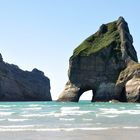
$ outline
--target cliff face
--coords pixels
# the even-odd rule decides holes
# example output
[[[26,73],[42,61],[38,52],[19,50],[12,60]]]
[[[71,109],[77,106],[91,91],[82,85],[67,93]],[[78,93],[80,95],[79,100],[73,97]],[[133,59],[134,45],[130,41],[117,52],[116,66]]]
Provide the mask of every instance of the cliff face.
[[[127,83],[129,79],[129,80],[135,76],[135,74],[129,78],[125,78],[122,71],[127,71],[128,67],[133,67],[136,63],[138,68],[139,66],[136,52],[132,44],[133,40],[131,35],[127,24],[123,17],[120,17],[118,20],[107,24],[103,24],[97,32],[93,35],[89,37],[80,45],[75,49],[73,54],[70,59],[69,64],[69,70],[68,72],[69,80],[66,84],[64,90],[60,95],[58,101],[78,101],[80,97],[85,91],[92,90],[93,94],[92,101],[107,101],[115,99],[121,101],[131,101],[131,97],[135,95],[130,89],[131,82]],[[138,70],[134,68],[134,72]],[[128,76],[130,72],[128,72],[127,75]],[[129,90],[129,96],[127,95]],[[139,94],[138,90],[136,94]],[[130,97],[131,93],[133,95]],[[138,97],[137,100],[132,101],[138,101]]]
[[[24,71],[18,68],[18,66],[11,64],[9,64],[4,62],[2,57],[0,53],[0,101],[50,101],[52,100],[50,92],[50,82],[48,78],[44,76],[44,73],[36,69],[33,69],[32,72]]]

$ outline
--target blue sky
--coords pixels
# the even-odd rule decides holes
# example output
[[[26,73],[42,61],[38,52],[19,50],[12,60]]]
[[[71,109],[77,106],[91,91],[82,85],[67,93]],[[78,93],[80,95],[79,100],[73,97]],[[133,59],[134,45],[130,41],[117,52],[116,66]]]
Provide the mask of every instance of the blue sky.
[[[31,70],[35,67],[45,72],[45,75],[49,77],[51,81],[51,91],[53,99],[57,99],[63,88],[68,79],[67,74],[68,69],[69,57],[72,55],[73,49],[77,47],[82,41],[95,32],[96,32],[100,25],[104,23],[110,22],[117,19],[119,16],[123,16],[129,24],[130,31],[133,36],[135,49],[137,50],[138,56],[140,56],[140,46],[139,48],[140,40],[140,16],[139,12],[140,2],[139,0],[98,0],[0,0],[0,51],[2,54],[5,61],[11,63],[17,64],[21,68],[25,70]],[[83,95],[83,98],[87,99],[92,97],[88,93]]]

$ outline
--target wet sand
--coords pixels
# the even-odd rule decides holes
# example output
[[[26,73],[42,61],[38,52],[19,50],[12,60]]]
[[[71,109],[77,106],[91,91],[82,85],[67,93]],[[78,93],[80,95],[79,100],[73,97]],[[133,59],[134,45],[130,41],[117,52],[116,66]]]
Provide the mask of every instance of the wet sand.
[[[110,130],[91,131],[85,131],[81,130],[71,131],[56,131],[58,132],[53,131],[49,132],[50,131],[42,132],[28,131],[22,132],[24,131],[18,132],[0,132],[0,140],[113,140],[111,139],[116,140],[139,140],[140,138],[140,129],[112,129]]]

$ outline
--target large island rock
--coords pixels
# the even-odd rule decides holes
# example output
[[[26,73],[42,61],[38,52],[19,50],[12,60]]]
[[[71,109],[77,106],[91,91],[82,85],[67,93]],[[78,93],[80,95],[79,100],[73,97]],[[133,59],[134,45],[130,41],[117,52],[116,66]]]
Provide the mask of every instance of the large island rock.
[[[6,63],[4,62],[1,54],[0,55],[0,101],[50,101],[52,100],[50,92],[50,81],[46,76],[45,78],[44,73],[36,69],[34,69],[30,72],[28,71],[24,71],[18,68],[18,66],[11,64]]]
[[[135,102],[139,101],[140,88],[139,83],[140,85],[140,79],[138,80],[140,65],[137,63],[138,61],[136,52],[133,46],[133,39],[129,31],[128,25],[126,21],[120,16],[118,20],[107,24],[103,24],[96,33],[87,38],[84,42],[75,49],[69,61],[69,68],[68,75],[69,79],[65,86],[64,91],[60,95],[58,101],[73,101],[77,102],[82,94],[86,91],[91,90],[93,91],[92,101],[111,101],[109,100],[130,101]],[[134,80],[135,80],[135,89],[132,85],[133,81],[128,81],[137,76]]]

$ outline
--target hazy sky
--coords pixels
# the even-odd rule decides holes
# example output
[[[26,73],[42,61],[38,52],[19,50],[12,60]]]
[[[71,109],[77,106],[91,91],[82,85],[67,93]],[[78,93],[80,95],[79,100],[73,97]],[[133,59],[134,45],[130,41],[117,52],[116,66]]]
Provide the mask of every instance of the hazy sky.
[[[129,24],[130,31],[133,36],[134,41],[134,45],[136,49],[139,57],[140,55],[140,46],[139,48],[140,40],[140,0],[0,0],[0,52],[2,53],[4,60],[9,63],[13,63],[17,65],[21,68],[25,70],[31,70],[35,67],[45,72],[45,75],[49,77],[51,81],[51,91],[53,99],[56,99],[63,89],[65,84],[68,79],[67,74],[68,68],[69,58],[72,54],[74,48],[75,48],[85,39],[92,34],[98,29],[101,24],[109,22],[118,19],[119,16],[123,16]],[[88,98],[87,96],[91,96],[87,94],[83,94]]]

